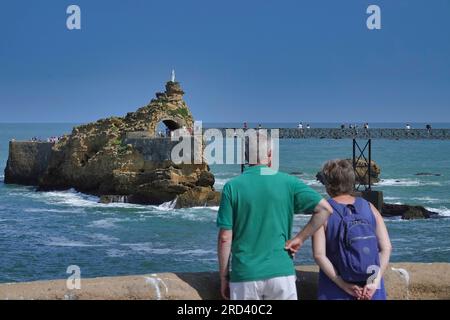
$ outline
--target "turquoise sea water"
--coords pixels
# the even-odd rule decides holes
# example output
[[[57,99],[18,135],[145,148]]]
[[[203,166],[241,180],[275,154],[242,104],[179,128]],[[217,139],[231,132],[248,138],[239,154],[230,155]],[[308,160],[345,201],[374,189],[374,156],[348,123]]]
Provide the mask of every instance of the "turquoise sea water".
[[[28,139],[35,136],[44,138],[70,132],[73,124],[0,124],[0,282],[7,282],[62,278],[67,277],[66,270],[69,265],[79,265],[83,277],[135,274],[175,271],[205,271],[216,270],[216,230],[215,223],[217,208],[197,208],[174,210],[167,205],[149,206],[126,204],[99,204],[97,198],[70,190],[54,192],[37,192],[31,187],[3,184],[3,169],[7,161],[8,142],[11,138]],[[392,261],[435,262],[450,262],[450,141],[396,141],[374,140],[373,157],[382,168],[382,181],[375,187],[384,191],[386,202],[397,203],[420,204],[439,213],[441,218],[417,221],[404,221],[396,219],[386,219],[393,245]],[[301,172],[300,178],[323,194],[323,188],[313,177],[324,161],[333,158],[351,157],[351,140],[280,140],[281,170],[288,172]],[[227,180],[239,174],[239,167],[235,165],[213,165],[212,169],[216,175],[216,186],[219,190]],[[296,258],[298,264],[313,264],[309,241]],[[295,232],[309,220],[308,216],[296,216]],[[442,176],[415,176],[420,172],[438,173]]]

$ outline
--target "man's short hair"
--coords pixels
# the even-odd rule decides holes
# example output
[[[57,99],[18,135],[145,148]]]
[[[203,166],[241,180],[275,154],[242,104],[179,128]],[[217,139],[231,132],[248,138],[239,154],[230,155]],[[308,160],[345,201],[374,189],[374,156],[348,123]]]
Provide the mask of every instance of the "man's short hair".
[[[254,165],[259,164],[267,164],[269,161],[269,157],[271,150],[271,139],[268,135],[266,130],[262,131],[264,130],[257,130],[255,134],[245,135],[245,160],[246,164]],[[246,133],[250,131],[251,130],[247,130]]]

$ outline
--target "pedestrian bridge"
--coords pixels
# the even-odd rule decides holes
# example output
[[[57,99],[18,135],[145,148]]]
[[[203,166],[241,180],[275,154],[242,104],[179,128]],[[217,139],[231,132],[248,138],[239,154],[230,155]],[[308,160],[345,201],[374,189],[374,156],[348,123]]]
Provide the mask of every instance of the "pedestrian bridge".
[[[284,139],[383,139],[398,140],[402,139],[415,140],[450,140],[450,129],[433,129],[429,130],[425,129],[393,129],[381,128],[367,129],[361,128],[357,129],[323,128],[300,129],[296,128],[279,128],[279,138]],[[234,128],[226,129],[222,127],[223,134],[231,138],[234,134]]]

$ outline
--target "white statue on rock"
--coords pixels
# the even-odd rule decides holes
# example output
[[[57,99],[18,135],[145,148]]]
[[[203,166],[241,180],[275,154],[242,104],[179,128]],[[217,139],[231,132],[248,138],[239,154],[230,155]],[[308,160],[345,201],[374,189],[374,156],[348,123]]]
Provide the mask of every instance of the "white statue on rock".
[[[173,68],[171,75],[171,82],[175,82],[175,71]]]

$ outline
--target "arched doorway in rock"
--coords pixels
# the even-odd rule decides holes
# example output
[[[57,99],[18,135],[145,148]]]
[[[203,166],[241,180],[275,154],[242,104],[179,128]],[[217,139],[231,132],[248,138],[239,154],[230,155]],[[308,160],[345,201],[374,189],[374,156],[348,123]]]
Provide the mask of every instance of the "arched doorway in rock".
[[[171,119],[161,119],[157,124],[155,128],[155,136],[160,137],[170,137],[171,133],[175,130],[179,129],[183,126],[182,125]]]

